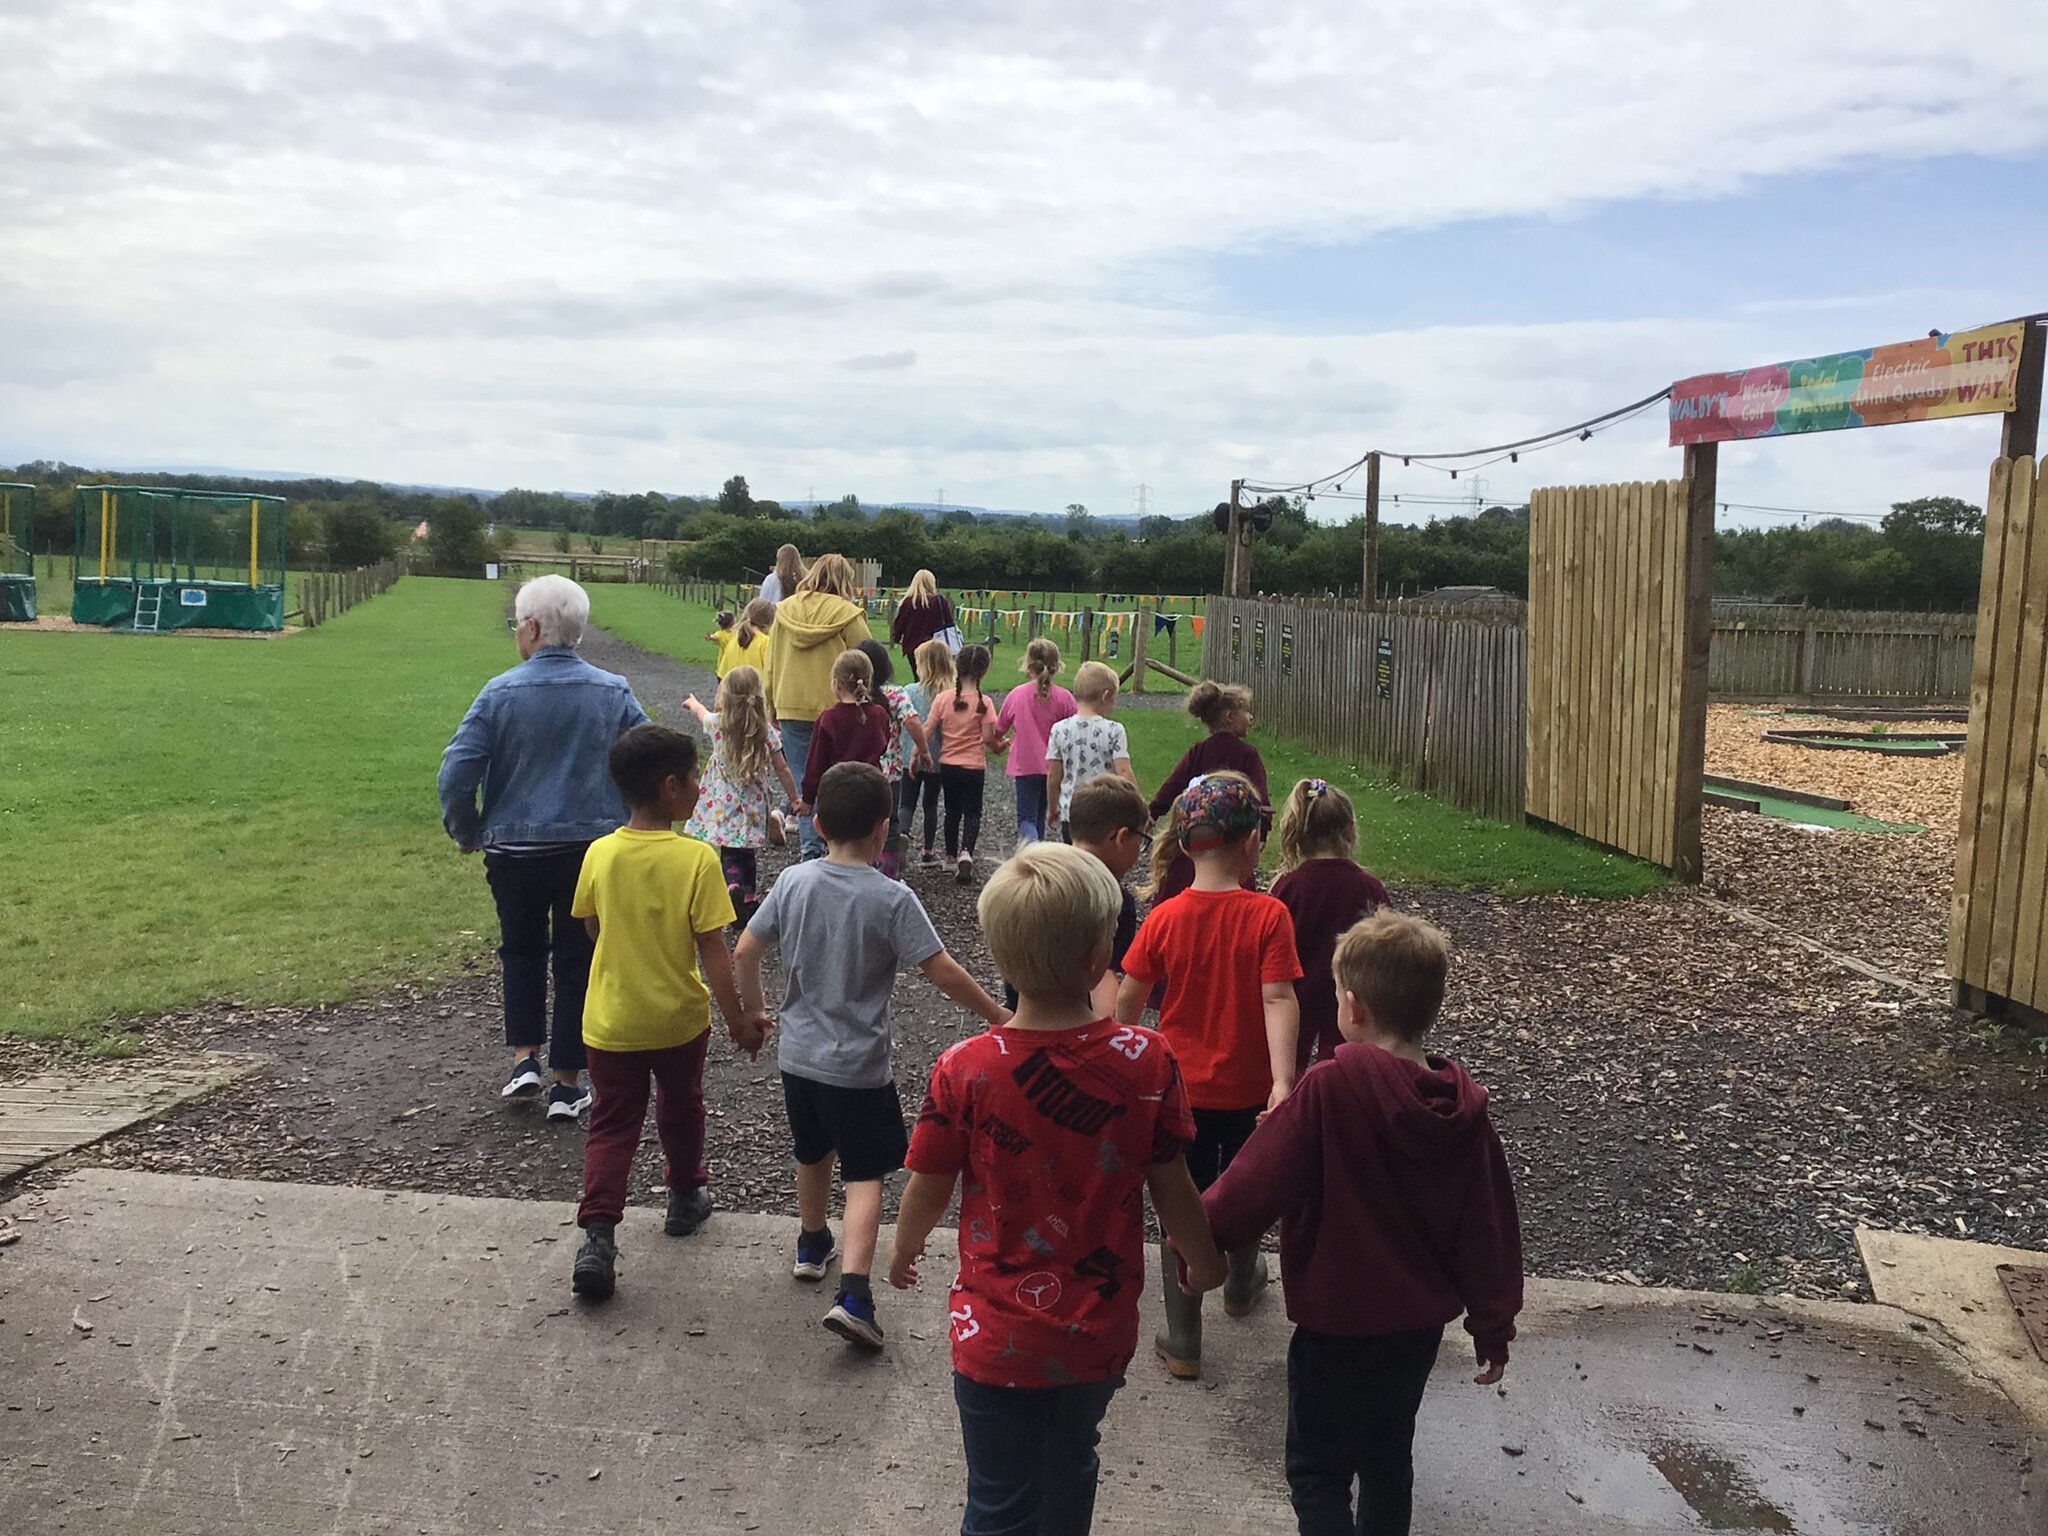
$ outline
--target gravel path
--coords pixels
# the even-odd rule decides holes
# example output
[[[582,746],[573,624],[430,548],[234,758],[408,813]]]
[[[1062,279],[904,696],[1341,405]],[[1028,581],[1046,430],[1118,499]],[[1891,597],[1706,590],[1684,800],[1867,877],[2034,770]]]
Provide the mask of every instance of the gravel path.
[[[1530,1268],[1537,1273],[1719,1288],[1735,1278],[1808,1294],[1860,1294],[1853,1233],[1858,1222],[2035,1246],[2048,1228],[2048,1061],[1969,1030],[1958,1017],[1748,926],[1685,890],[1621,904],[1427,890],[1395,894],[1451,932],[1459,956],[1440,1044],[1486,1082],[1517,1175]],[[206,1008],[143,1023],[144,1050],[245,1049],[271,1054],[273,1069],[80,1156],[123,1167],[534,1198],[573,1199],[580,1175],[581,1135],[496,1098],[503,1070],[493,969],[444,989],[317,1009]],[[1809,834],[1734,812],[1708,812],[1708,891],[1908,977],[1938,979],[1949,851],[1941,839]],[[789,1212],[789,1161],[776,1071],[716,1045],[707,1072],[713,1188],[724,1208]],[[898,1088],[912,1110],[934,1056],[974,1024],[913,974],[898,984]],[[648,707],[675,719],[684,692],[709,686],[709,674],[594,634],[584,648],[592,661],[630,677]],[[909,878],[964,965],[992,984],[968,889],[938,871],[913,868]],[[990,784],[983,870],[1015,835],[1009,792]],[[0,1078],[67,1059],[64,1048],[0,1041]],[[644,1200],[659,1187],[658,1154],[648,1141],[635,1180]]]

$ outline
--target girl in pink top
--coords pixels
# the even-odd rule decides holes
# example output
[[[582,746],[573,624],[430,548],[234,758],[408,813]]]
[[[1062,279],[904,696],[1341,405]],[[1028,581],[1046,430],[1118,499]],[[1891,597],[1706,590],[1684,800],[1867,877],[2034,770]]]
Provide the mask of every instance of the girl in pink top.
[[[939,694],[933,701],[925,723],[927,734],[938,733],[940,741],[939,772],[945,807],[945,840],[947,857],[955,861],[958,883],[967,884],[973,880],[974,853],[982,815],[987,750],[998,746],[997,709],[981,688],[993,658],[986,647],[968,644],[956,656],[957,685]]]
[[[1053,681],[1061,669],[1060,653],[1051,639],[1039,638],[1029,641],[1021,669],[1032,680],[1029,685],[1012,688],[1005,696],[997,718],[997,730],[1008,753],[1007,772],[1013,783],[1016,800],[1019,847],[1040,839],[1045,825],[1047,802],[1047,744],[1053,725],[1078,713],[1074,695]]]

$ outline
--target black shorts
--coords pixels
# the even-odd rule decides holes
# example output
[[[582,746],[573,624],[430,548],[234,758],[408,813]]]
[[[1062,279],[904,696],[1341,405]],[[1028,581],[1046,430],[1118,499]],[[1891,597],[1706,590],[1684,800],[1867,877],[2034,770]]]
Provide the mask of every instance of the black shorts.
[[[873,1088],[839,1087],[785,1072],[780,1074],[797,1163],[809,1167],[837,1152],[842,1180],[849,1183],[879,1180],[903,1168],[909,1143],[900,1097],[893,1082]]]
[[[1190,1173],[1198,1190],[1206,1190],[1226,1171],[1255,1129],[1264,1105],[1224,1110],[1196,1108],[1191,1111],[1197,1134],[1186,1155]]]

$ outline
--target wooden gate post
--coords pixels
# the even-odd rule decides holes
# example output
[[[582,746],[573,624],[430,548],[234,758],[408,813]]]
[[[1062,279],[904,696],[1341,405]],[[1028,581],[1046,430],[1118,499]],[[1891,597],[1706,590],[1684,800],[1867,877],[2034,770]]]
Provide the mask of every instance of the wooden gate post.
[[[1718,443],[1688,445],[1684,450],[1685,514],[1683,538],[1685,550],[1684,635],[1675,783],[1675,817],[1672,869],[1679,880],[1696,884],[1702,877],[1702,805],[1711,633],[1711,583],[1717,476]]]
[[[1132,662],[1131,691],[1135,694],[1144,694],[1149,631],[1151,627],[1152,610],[1140,604],[1134,620],[1135,633],[1131,652]]]
[[[1381,457],[1376,450],[1366,456],[1365,519],[1361,602],[1364,610],[1370,612],[1375,607],[1378,585]]]

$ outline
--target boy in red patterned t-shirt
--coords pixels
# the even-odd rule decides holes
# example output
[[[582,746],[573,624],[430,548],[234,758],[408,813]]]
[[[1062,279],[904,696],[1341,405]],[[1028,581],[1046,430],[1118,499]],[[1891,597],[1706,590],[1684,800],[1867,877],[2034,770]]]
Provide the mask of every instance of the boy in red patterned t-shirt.
[[[1183,1255],[1191,1289],[1221,1284],[1224,1272],[1184,1158],[1194,1127],[1173,1053],[1156,1032],[1097,1018],[1089,997],[1107,965],[1122,895],[1102,863],[1070,847],[1040,842],[1024,848],[996,872],[980,896],[979,916],[997,967],[1020,994],[1011,1022],[954,1046],[937,1061],[906,1161],[913,1175],[902,1199],[888,1275],[899,1289],[917,1282],[916,1264],[963,1171],[959,1233],[960,1271],[950,1294],[955,1390],[969,1472],[963,1535],[1014,1529],[1088,1530],[1095,1497],[1100,1422],[1136,1349],[1144,1262],[1144,1191]]]

